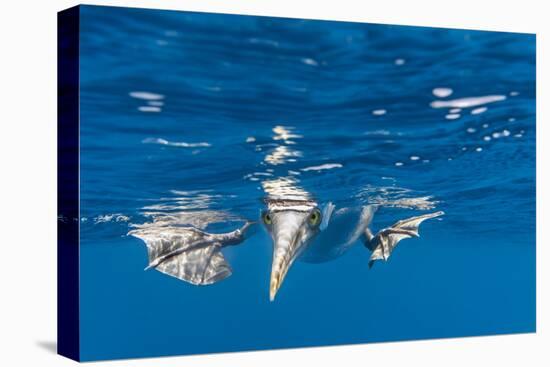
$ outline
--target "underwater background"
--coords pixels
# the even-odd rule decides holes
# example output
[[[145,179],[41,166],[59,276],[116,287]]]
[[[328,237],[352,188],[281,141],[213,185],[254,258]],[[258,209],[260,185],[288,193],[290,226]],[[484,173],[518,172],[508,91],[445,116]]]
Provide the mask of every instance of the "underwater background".
[[[80,278],[81,356],[83,360],[187,354],[528,332],[535,332],[535,35],[523,34],[119,8],[82,6],[80,21],[80,234]],[[299,193],[342,207],[380,204],[372,225],[375,231],[411,216],[444,210],[445,216],[422,223],[419,238],[401,241],[389,260],[368,268],[369,251],[359,245],[334,261],[318,264],[294,263],[273,303],[268,300],[272,250],[270,236],[262,229],[245,243],[222,250],[233,269],[233,276],[214,285],[199,288],[151,269],[147,271],[147,250],[142,240],[126,235],[131,229],[160,222],[224,232],[236,229],[247,219],[258,220],[267,195]]]

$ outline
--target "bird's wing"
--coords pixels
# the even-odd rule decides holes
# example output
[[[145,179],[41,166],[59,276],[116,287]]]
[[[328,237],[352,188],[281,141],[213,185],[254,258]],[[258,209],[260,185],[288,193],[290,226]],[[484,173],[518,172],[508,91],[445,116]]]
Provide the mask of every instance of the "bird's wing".
[[[300,257],[301,261],[312,263],[318,263],[330,261],[339,257],[349,250],[363,236],[368,225],[369,225],[376,210],[376,206],[369,205],[364,207],[352,208],[345,208],[337,210],[331,209],[330,221],[320,232]]]
[[[193,227],[149,226],[132,230],[128,234],[144,241],[146,245],[148,254],[149,265],[153,264],[164,256],[175,251],[187,248],[193,244],[198,242],[206,236],[206,233],[199,230]]]
[[[206,285],[215,283],[228,277],[232,274],[232,270],[220,250],[222,245],[218,243],[215,243],[184,251],[177,255],[168,258],[155,267],[156,269],[166,274],[188,282],[195,285]]]
[[[425,220],[437,217],[443,215],[444,211],[439,211],[437,212],[414,217],[399,221],[390,227],[384,229],[377,234],[367,245],[372,251],[369,263],[369,267],[372,267],[375,260],[387,260],[398,243],[403,239],[415,237],[420,237],[418,232],[420,224]]]
[[[220,250],[222,246],[219,242],[208,240],[208,234],[194,228],[168,227],[147,227],[130,231],[129,235],[142,239],[147,246],[149,262],[148,268],[155,268],[164,273],[196,285],[204,285],[211,284],[226,278],[233,273]]]
[[[390,228],[395,229],[401,229],[414,231],[418,237],[418,230],[421,223],[425,220],[437,217],[442,215],[445,213],[442,211],[437,211],[439,212],[431,213],[427,214],[406,219],[397,222]]]

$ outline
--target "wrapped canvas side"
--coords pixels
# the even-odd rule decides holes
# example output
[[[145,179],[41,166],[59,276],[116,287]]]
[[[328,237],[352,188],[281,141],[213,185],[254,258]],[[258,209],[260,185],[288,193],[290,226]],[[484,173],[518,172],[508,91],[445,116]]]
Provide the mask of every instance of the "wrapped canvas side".
[[[58,177],[58,279],[58,332],[58,353],[74,360],[79,360],[79,222],[79,44],[79,7],[74,7],[58,13]]]

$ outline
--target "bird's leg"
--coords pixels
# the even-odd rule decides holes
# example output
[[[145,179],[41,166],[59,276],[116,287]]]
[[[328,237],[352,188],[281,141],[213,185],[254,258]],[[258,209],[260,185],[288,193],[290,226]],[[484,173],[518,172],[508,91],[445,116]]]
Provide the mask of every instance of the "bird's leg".
[[[374,236],[371,231],[370,228],[367,227],[364,232],[364,236],[363,241],[365,247],[372,251],[373,250],[372,245],[372,241],[374,237]]]
[[[364,206],[361,212],[360,222],[364,225],[363,241],[365,246],[370,250],[373,251],[373,246],[372,242],[375,237],[369,227],[371,223],[375,213],[378,209],[379,205],[368,205]]]

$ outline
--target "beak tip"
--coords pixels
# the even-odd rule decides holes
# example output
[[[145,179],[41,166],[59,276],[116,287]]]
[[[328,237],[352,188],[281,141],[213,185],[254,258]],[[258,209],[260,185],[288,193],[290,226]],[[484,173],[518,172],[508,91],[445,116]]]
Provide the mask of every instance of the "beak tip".
[[[275,298],[276,294],[278,290],[278,288],[277,284],[272,283],[270,287],[270,292],[269,296],[270,302],[273,302]]]

